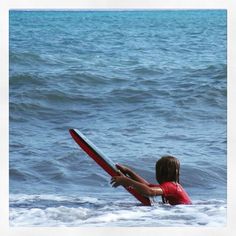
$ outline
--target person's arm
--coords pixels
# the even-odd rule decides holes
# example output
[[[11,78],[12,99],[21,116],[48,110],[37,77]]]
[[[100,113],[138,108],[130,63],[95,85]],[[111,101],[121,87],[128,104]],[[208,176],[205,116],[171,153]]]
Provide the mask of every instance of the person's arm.
[[[147,185],[136,181],[125,176],[115,176],[111,179],[111,183],[113,187],[117,187],[121,185],[125,187],[131,187],[138,191],[141,194],[148,197],[157,196],[159,196],[163,194],[163,192],[161,188],[159,187],[150,187]]]
[[[143,178],[136,173],[132,170],[129,168],[119,164],[116,164],[116,167],[125,175],[127,175],[132,179],[138,182],[142,183],[146,185],[149,185],[149,183]]]

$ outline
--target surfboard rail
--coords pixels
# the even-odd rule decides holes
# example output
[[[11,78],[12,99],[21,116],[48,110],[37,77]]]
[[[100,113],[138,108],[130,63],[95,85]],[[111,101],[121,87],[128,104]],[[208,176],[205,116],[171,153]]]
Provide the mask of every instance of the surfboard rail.
[[[112,177],[115,176],[120,175],[120,171],[116,168],[114,163],[104,154],[84,135],[78,130],[76,129],[69,129],[69,131],[72,137],[76,143],[80,146],[82,150],[88,154],[100,167]],[[134,189],[130,187],[123,187],[145,206],[150,206],[151,204],[150,199],[140,194]]]

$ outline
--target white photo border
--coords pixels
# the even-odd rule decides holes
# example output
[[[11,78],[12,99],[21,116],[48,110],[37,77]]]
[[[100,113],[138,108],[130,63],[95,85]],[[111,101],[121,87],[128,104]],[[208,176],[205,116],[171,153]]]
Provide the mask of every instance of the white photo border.
[[[0,58],[0,116],[1,120],[0,127],[1,134],[0,181],[0,234],[4,236],[13,235],[24,235],[25,236],[32,235],[36,236],[40,235],[55,235],[59,236],[63,235],[98,235],[111,234],[112,236],[129,235],[142,236],[146,234],[150,235],[166,235],[170,234],[179,235],[212,235],[216,236],[220,235],[235,235],[236,231],[236,196],[234,180],[236,180],[235,162],[236,154],[235,150],[236,144],[236,129],[235,124],[236,120],[235,107],[234,101],[236,101],[236,68],[235,64],[236,60],[236,5],[234,0],[213,0],[209,1],[203,0],[127,0],[64,0],[60,1],[52,0],[34,0],[30,1],[24,0],[2,0],[0,3],[0,33],[1,37],[0,42],[1,53]],[[127,10],[162,9],[227,9],[227,112],[227,205],[227,227],[136,227],[99,227],[93,228],[71,227],[10,227],[9,224],[9,11],[14,9],[43,10],[61,10],[59,9],[68,10]]]

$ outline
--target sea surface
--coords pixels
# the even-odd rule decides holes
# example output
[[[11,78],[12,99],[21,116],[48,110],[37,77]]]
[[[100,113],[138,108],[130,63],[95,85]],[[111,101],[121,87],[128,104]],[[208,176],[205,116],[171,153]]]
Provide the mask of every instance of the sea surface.
[[[225,226],[227,221],[227,75],[227,15],[225,10],[101,11],[16,11],[12,10],[9,14],[10,23],[9,44],[9,67],[10,151],[9,155],[10,199],[10,226],[71,226],[75,227],[102,226],[150,227],[191,226]],[[154,164],[162,155],[169,154],[176,156],[181,161],[180,181],[194,203],[188,206],[171,206],[162,204],[161,199],[151,207],[141,206],[136,199],[122,188],[111,188],[109,176],[86,155],[73,140],[68,132],[68,128],[77,128],[116,163],[127,165],[149,181],[156,184]]]

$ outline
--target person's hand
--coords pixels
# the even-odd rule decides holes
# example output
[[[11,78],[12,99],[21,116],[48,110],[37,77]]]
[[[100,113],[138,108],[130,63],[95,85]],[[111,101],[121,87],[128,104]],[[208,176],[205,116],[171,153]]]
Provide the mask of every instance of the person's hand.
[[[127,167],[120,164],[116,164],[117,169],[121,171],[121,173],[124,173],[122,174],[127,175],[130,171],[131,170]]]
[[[112,187],[116,187],[115,188],[121,185],[125,182],[125,178],[127,177],[124,176],[116,176],[112,177],[110,184],[112,184]]]

